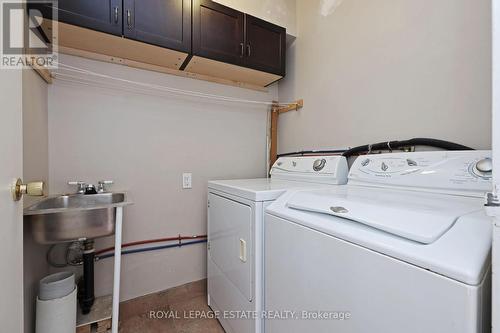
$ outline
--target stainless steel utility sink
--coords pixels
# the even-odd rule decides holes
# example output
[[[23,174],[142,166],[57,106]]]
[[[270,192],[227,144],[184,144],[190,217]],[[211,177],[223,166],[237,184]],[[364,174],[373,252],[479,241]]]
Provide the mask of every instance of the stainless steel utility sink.
[[[30,223],[33,231],[34,238],[38,243],[45,244],[50,244],[103,237],[114,234],[115,226],[116,208],[125,206],[131,204],[127,199],[126,193],[101,193],[86,195],[80,194],[62,195],[46,198],[29,207],[24,210],[25,223]]]

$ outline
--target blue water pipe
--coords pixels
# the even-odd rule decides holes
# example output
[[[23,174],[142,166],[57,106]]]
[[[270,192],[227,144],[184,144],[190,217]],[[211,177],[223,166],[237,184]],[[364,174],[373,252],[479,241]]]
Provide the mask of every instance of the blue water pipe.
[[[121,254],[124,255],[136,253],[148,252],[172,248],[185,246],[198,244],[203,243],[207,243],[207,240],[196,240],[198,241],[193,241],[182,243],[171,244],[167,245],[151,247],[135,249],[127,250],[122,251]],[[99,260],[114,257],[114,252],[97,256],[95,257]]]

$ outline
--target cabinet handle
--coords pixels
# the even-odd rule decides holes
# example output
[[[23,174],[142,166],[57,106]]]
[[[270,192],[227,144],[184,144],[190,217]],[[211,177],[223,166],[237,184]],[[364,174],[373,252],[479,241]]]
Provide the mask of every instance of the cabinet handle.
[[[118,24],[118,18],[119,20],[118,13],[118,8],[116,5],[114,8],[114,20],[115,24]]]
[[[243,57],[244,55],[244,51],[245,53],[244,48],[244,43],[242,43],[244,42],[240,43],[241,50],[240,55],[240,57]]]
[[[128,8],[126,12],[127,18],[127,25],[130,30],[132,28],[131,21],[131,12]]]
[[[247,56],[250,57],[251,55],[251,45],[249,44],[247,44]]]

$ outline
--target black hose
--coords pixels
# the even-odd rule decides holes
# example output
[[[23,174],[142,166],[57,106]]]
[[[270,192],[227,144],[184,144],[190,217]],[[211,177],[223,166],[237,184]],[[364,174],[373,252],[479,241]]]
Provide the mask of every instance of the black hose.
[[[463,145],[447,141],[429,138],[414,138],[409,140],[399,141],[391,141],[376,143],[371,145],[367,145],[355,147],[346,151],[341,155],[348,157],[365,152],[371,152],[375,150],[388,150],[397,149],[402,147],[415,146],[426,146],[448,150],[474,150],[474,149]]]
[[[278,158],[282,157],[293,156],[302,156],[310,154],[341,154],[347,151],[343,149],[341,150],[315,150],[303,151],[293,152],[278,154],[277,156]]]

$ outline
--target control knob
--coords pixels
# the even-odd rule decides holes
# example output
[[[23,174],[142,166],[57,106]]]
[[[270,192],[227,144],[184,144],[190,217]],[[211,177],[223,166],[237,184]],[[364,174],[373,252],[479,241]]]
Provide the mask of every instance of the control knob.
[[[493,168],[492,159],[490,158],[485,158],[475,163],[477,164],[474,165],[473,171],[475,174],[481,177],[491,177],[492,170]]]
[[[316,171],[320,171],[325,167],[326,163],[326,159],[318,159],[314,161],[313,166],[313,170]]]

